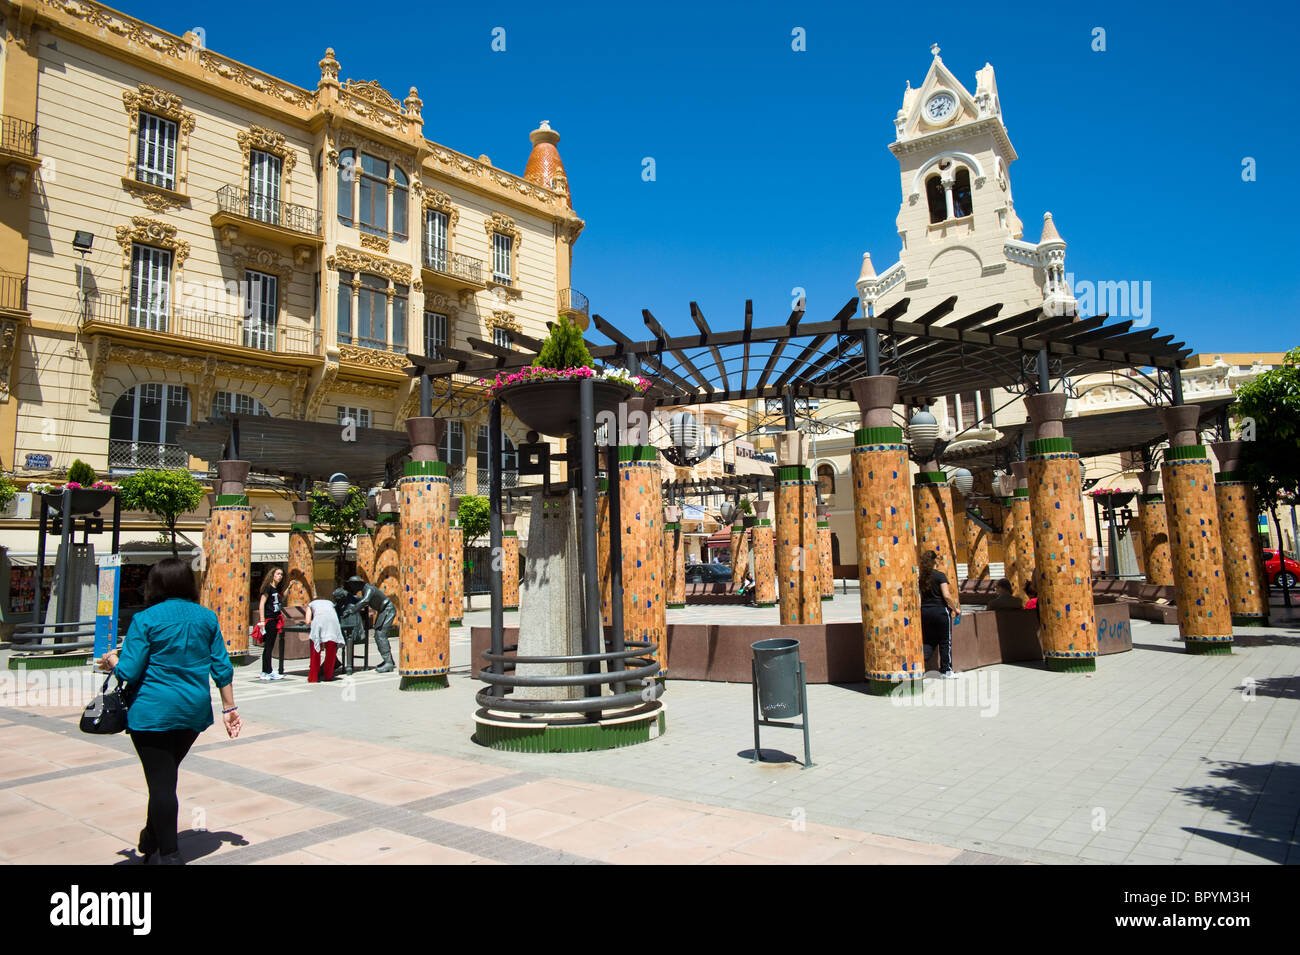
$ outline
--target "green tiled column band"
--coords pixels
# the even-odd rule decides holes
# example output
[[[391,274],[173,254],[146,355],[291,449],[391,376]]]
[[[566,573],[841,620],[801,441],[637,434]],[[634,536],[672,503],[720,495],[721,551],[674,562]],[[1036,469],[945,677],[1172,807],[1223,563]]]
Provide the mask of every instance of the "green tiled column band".
[[[896,680],[870,678],[867,682],[869,694],[879,696],[906,696],[919,695],[923,693],[923,678],[919,676],[903,676]]]
[[[1208,454],[1204,445],[1189,445],[1191,446],[1171,447],[1164,450],[1164,461],[1183,460],[1196,460],[1203,459],[1208,460]]]
[[[866,445],[897,444],[902,443],[903,439],[902,427],[893,426],[882,427],[860,428],[854,432],[854,443],[858,446]]]
[[[776,475],[778,482],[787,482],[810,481],[811,477],[810,469],[806,466],[778,466]]]
[[[1244,472],[1234,471],[1227,471],[1225,472],[1218,472],[1215,476],[1215,484],[1244,483],[1246,479]]]
[[[1190,654],[1207,655],[1230,655],[1233,651],[1232,637],[1225,637],[1216,639],[1201,637],[1196,639],[1184,638],[1185,651]]]
[[[400,514],[389,512],[381,512],[375,518],[376,524],[398,523],[400,519]]]
[[[603,477],[597,479],[596,483],[597,487],[597,492],[601,494],[608,494],[608,479]]]
[[[680,523],[674,522],[665,522],[664,527],[664,531],[678,531],[682,529]]]
[[[1139,495],[1140,503],[1151,504],[1158,504],[1164,502],[1164,496],[1160,493],[1154,494]]]
[[[757,526],[763,526],[768,527],[772,526],[772,521],[769,519],[763,518],[765,519],[758,519],[756,525]]]
[[[404,476],[447,476],[447,464],[441,461],[409,461],[404,464]]]
[[[1071,439],[1062,437],[1036,439],[1028,444],[1027,455],[1040,455],[1052,453],[1068,453],[1073,451]]]
[[[666,733],[666,714],[661,710],[631,719],[571,725],[526,724],[491,720],[480,715],[476,716],[474,741],[491,749],[515,752],[541,753],[582,752],[617,748],[648,742]]]
[[[920,471],[915,478],[915,483],[917,486],[926,485],[934,485],[947,486],[947,474],[942,471]]]
[[[219,494],[216,499],[216,506],[222,507],[227,506],[233,506],[244,507],[249,506],[249,497],[245,494],[237,494],[233,495],[227,494]]]
[[[1047,656],[1044,660],[1047,670],[1054,672],[1096,672],[1096,656]]]
[[[502,529],[502,537],[517,537],[518,535],[517,530],[511,529]]]
[[[825,521],[819,520],[816,525],[818,529],[829,529],[829,522]]]
[[[1029,491],[1027,487],[1025,488],[1015,488],[1013,498],[1029,498]]]
[[[314,525],[310,523],[294,523],[290,525],[291,531],[307,533],[310,533],[314,531]]]
[[[627,446],[619,445],[618,450],[620,463],[636,461],[658,461],[658,449],[653,446]]]

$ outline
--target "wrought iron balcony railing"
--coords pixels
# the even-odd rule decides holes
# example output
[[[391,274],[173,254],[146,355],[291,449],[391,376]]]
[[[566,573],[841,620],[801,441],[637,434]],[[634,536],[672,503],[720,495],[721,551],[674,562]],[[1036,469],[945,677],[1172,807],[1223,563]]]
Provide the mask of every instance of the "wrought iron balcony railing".
[[[485,284],[484,274],[484,262],[473,257],[449,252],[444,248],[425,246],[423,252],[423,266],[435,272],[470,283],[481,286]]]
[[[17,311],[26,310],[26,276],[5,272],[0,272],[0,308]]]
[[[481,467],[477,473],[477,495],[486,496],[490,493],[490,484],[489,475],[486,468]],[[519,473],[515,470],[502,470],[502,487],[506,489],[517,488]]]
[[[5,150],[34,158],[37,154],[37,127],[34,123],[5,115],[0,123],[0,147]]]
[[[286,202],[249,191],[236,185],[227,185],[217,191],[218,211],[313,236],[320,236],[322,232],[322,218],[318,211],[309,207]]]
[[[194,308],[169,308],[165,302],[145,301],[111,293],[100,293],[89,297],[86,304],[85,321],[120,327],[140,329],[183,338],[229,345],[261,351],[300,355],[316,354],[319,334],[307,327],[262,322],[247,316],[221,314]]]
[[[189,464],[189,455],[181,445],[152,442],[139,442],[123,440],[109,440],[108,461],[110,468],[187,468]]]
[[[588,314],[589,305],[588,298],[576,289],[566,288],[560,290],[557,296],[557,309],[560,314],[573,313],[584,315]]]

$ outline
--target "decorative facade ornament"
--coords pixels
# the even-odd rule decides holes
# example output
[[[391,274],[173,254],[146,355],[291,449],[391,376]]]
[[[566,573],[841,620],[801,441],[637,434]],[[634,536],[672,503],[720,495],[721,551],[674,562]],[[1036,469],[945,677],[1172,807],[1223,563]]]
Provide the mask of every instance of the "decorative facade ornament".
[[[226,80],[248,88],[277,100],[281,103],[303,110],[314,110],[316,105],[314,94],[268,75],[206,50],[200,50],[198,55],[200,66],[205,70]]]
[[[123,105],[128,115],[128,143],[125,180],[136,182],[138,189],[185,194],[188,177],[188,152],[189,138],[195,126],[195,114],[184,109],[182,99],[177,94],[139,82],[136,89],[122,92]],[[142,111],[175,122],[178,130],[175,163],[175,181],[173,190],[138,182],[136,176],[138,161],[140,115]]]
[[[325,396],[332,386],[338,374],[339,366],[338,361],[332,361],[327,358],[321,372],[320,380],[307,398],[304,419],[313,421],[318,415]]]
[[[341,360],[373,368],[403,372],[408,363],[405,355],[372,348],[368,348],[341,342],[339,348]],[[341,382],[336,385],[336,390],[344,390],[347,382]]]
[[[360,243],[363,248],[383,253],[388,253],[390,248],[390,243],[388,239],[370,234],[364,233],[360,237]]]
[[[339,393],[350,394],[390,403],[396,401],[398,386],[348,380],[335,381],[334,392]]]
[[[337,271],[365,272],[385,277],[398,284],[411,285],[412,269],[410,264],[377,257],[366,252],[339,245],[335,252],[326,257],[326,268]]]
[[[173,266],[176,271],[180,271],[190,252],[190,243],[177,237],[178,230],[177,226],[145,217],[132,217],[130,226],[117,226],[115,232],[116,238],[123,250],[123,257],[122,261],[124,294],[129,285],[128,279],[131,262],[133,243],[139,243],[170,250],[173,254]]]
[[[294,272],[293,264],[282,260],[278,252],[265,247],[248,245],[232,256],[233,263],[240,272],[251,270],[276,275],[282,282],[287,283],[292,279]]]
[[[484,226],[490,243],[495,232],[513,237],[512,259],[518,255],[522,242],[522,232],[513,218],[501,213],[493,213],[485,219]]]
[[[420,392],[418,386],[411,388],[398,411],[396,424],[400,425],[404,423],[406,419],[416,416],[419,412]]]
[[[248,182],[251,163],[251,151],[256,150],[278,156],[281,160],[281,188],[279,194],[281,199],[287,203],[291,199],[291,173],[296,164],[297,154],[287,142],[284,135],[256,124],[251,124],[247,130],[241,130],[237,135],[237,141],[242,152],[242,171],[241,182]]]
[[[496,310],[491,312],[490,317],[485,321],[490,331],[499,328],[506,329],[515,332],[521,332],[522,330],[517,318],[513,313],[503,310]]]
[[[350,112],[371,122],[391,130],[400,130],[406,125],[401,104],[393,97],[376,81],[361,82],[348,79],[342,86],[340,99]]]
[[[98,4],[74,2],[70,0],[42,0],[46,4],[67,15],[80,20],[130,43],[141,45],[161,54],[182,60],[187,58],[189,47],[182,40],[156,29],[141,21],[119,14]]]
[[[19,337],[19,326],[17,320],[7,320],[0,321],[0,402],[8,402],[11,391],[10,375]]]
[[[184,205],[185,201],[184,197],[145,183],[123,177],[123,186],[126,192],[141,201],[152,212],[159,214],[164,214],[173,209],[179,209]]]
[[[345,149],[355,149],[385,160],[390,164],[414,171],[416,165],[414,152],[397,149],[357,134],[352,129],[340,129],[335,137],[332,149],[327,152],[327,159],[332,166],[338,166],[339,152]],[[416,175],[408,176],[408,180],[418,179]]]
[[[321,73],[318,87],[331,86],[335,87],[339,86],[339,75],[340,65],[335,56],[334,48],[327,48],[324,56],[318,63]]]

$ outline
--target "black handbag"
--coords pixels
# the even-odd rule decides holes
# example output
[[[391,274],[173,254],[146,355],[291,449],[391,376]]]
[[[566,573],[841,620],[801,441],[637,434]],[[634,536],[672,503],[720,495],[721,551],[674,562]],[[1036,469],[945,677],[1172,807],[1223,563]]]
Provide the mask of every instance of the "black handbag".
[[[127,712],[126,689],[120,677],[116,687],[109,691],[109,682],[115,677],[111,672],[106,678],[101,691],[82,713],[79,726],[81,731],[89,734],[106,735],[121,732],[127,728]]]

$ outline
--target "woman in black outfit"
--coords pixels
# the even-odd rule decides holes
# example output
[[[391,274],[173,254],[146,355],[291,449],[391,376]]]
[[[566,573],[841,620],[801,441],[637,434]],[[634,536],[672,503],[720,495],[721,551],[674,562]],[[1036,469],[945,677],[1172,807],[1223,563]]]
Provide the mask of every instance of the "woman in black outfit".
[[[281,589],[284,579],[284,571],[277,566],[269,572],[262,586],[259,604],[259,618],[263,623],[264,647],[262,659],[262,672],[260,679],[264,681],[272,681],[282,679],[282,674],[273,671],[273,654],[276,638],[282,635],[284,623],[283,616],[283,594]]]
[[[945,574],[934,569],[938,553],[928,550],[921,554],[919,561],[919,585],[921,600],[921,617],[923,640],[927,657],[938,647],[941,678],[950,679],[957,677],[952,668],[951,651],[952,646],[951,635],[952,623],[959,614],[959,608],[953,599],[948,579]]]

